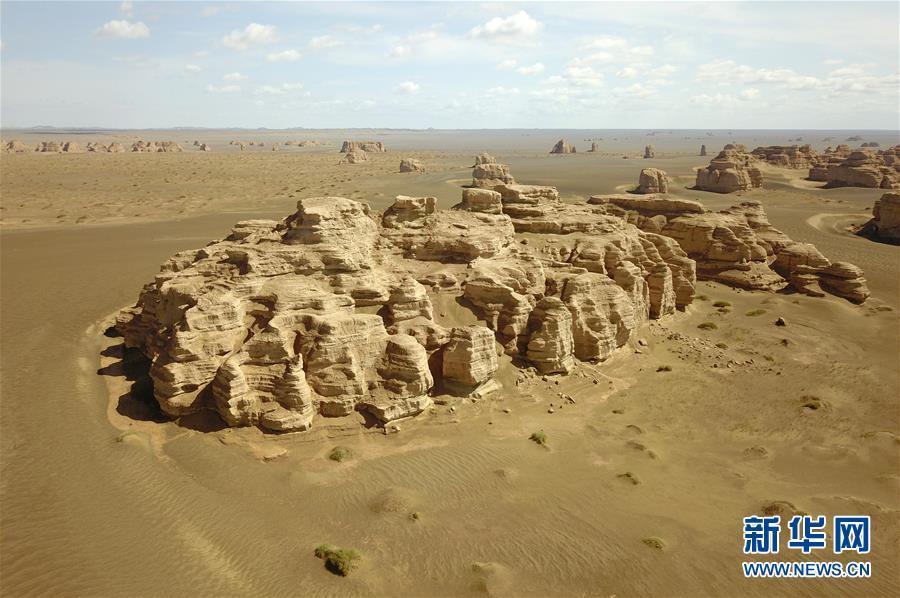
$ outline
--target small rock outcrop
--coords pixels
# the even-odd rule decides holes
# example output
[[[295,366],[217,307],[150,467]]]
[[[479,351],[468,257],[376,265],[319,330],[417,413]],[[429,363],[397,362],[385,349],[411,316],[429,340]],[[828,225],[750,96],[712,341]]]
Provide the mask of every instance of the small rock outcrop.
[[[203,143],[198,146],[198,150],[200,151],[207,152],[211,152],[211,148],[205,143]]]
[[[897,245],[900,244],[900,192],[884,193],[880,199],[875,201],[872,211],[873,217],[856,232],[860,235],[875,240]]]
[[[644,151],[643,158],[647,159],[656,157],[655,156],[655,150],[653,146],[654,145],[646,145],[644,149]]]
[[[107,146],[106,151],[110,153],[121,153],[125,152],[125,147],[119,142],[112,142]]]
[[[789,168],[807,169],[817,162],[818,157],[817,154],[808,143],[807,145],[778,146],[761,146],[754,149],[751,154],[756,158],[774,166]]]
[[[564,139],[560,139],[554,146],[549,153],[552,154],[567,154],[576,153],[576,148],[572,145],[566,142]]]
[[[61,151],[61,146],[58,142],[54,141],[43,141],[38,144],[35,150],[36,152],[43,153],[56,153]]]
[[[591,142],[591,148],[587,151],[590,153],[596,153],[600,151],[600,150],[599,146],[597,142]]]
[[[32,150],[27,146],[20,140],[11,140],[4,145],[4,151],[8,153],[26,153]]]
[[[701,190],[710,191],[718,193],[729,193],[749,190],[762,187],[764,181],[762,173],[758,168],[753,165],[753,159],[743,146],[728,144],[716,157],[712,159],[707,167],[699,169],[697,173],[695,188]]]
[[[837,165],[829,167],[826,174],[826,187],[859,187],[889,189],[900,189],[900,145],[885,150],[859,149],[852,152],[841,162]]]
[[[131,152],[142,153],[182,152],[184,151],[182,146],[176,142],[172,141],[150,141],[138,140],[131,145]]]
[[[386,152],[386,149],[382,141],[344,141],[340,152],[345,153],[360,150],[364,152],[381,153]]]
[[[507,165],[497,163],[496,159],[493,156],[483,153],[475,157],[475,163],[473,167],[473,177],[472,186],[475,187],[492,189],[497,186],[505,184],[515,184],[515,180],[510,173]]]
[[[61,152],[68,153],[81,153],[85,150],[76,142],[64,142],[61,147]]]
[[[400,161],[399,171],[400,173],[415,172],[419,172],[423,173],[427,171],[424,165],[420,160],[409,158],[405,158]]]
[[[701,146],[699,155],[702,157],[708,156],[707,155],[707,149],[705,144],[702,144]]]
[[[354,150],[347,152],[342,158],[338,164],[359,164],[367,161],[368,159],[366,152],[362,150],[358,149],[354,149]]]
[[[668,178],[665,171],[655,168],[646,168],[641,170],[638,185],[634,192],[640,194],[663,194],[668,193]]]
[[[828,178],[828,171],[833,167],[840,165],[851,153],[851,149],[848,145],[840,144],[836,148],[828,147],[823,154],[820,154],[810,168],[808,180],[812,181],[827,182]]]

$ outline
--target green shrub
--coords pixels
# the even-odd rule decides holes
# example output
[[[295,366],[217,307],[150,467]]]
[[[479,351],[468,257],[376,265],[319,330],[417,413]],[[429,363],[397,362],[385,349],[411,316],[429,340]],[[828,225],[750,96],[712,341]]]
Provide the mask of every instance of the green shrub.
[[[766,313],[766,309],[756,309],[746,312],[745,316],[758,316]]]
[[[672,367],[669,365],[661,365],[657,368],[656,372],[668,372],[672,371]]]
[[[717,301],[712,304],[713,306],[719,308],[730,307],[731,303],[727,301],[723,301],[719,300],[721,301]]]
[[[356,550],[350,549],[342,549],[326,544],[317,547],[314,552],[316,557],[324,560],[326,568],[331,572],[337,575],[346,576],[358,566],[361,556]]]
[[[546,434],[542,431],[538,431],[531,434],[530,439],[537,444],[543,446],[547,444],[548,438]]]
[[[709,321],[701,323],[697,326],[699,329],[706,330],[715,330],[719,327],[713,322],[707,322]]]
[[[350,449],[345,447],[337,446],[329,453],[328,458],[331,460],[338,462],[342,462],[351,458],[352,458],[353,454]]]
[[[720,342],[715,345],[716,347],[724,350],[728,348],[727,344]]]

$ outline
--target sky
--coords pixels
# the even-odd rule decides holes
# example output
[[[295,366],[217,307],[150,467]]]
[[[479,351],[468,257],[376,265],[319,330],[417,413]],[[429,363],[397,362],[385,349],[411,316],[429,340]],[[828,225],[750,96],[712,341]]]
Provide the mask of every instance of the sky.
[[[46,126],[156,128],[183,126],[269,128],[493,128],[900,129],[899,2],[536,2],[514,3],[458,2],[0,2],[0,127]]]

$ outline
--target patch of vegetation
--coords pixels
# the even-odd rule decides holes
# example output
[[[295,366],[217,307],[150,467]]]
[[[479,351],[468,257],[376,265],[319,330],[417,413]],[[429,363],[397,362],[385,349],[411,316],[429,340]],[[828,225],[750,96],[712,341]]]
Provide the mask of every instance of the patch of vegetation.
[[[695,295],[695,300],[702,301],[708,301],[709,297],[705,294]]]
[[[421,514],[418,511],[410,513],[409,518],[414,521],[416,521],[420,520],[421,516]]]
[[[353,457],[353,453],[350,449],[345,447],[337,446],[329,453],[328,457],[329,459],[340,463]]]
[[[766,313],[766,309],[754,309],[754,310],[747,311],[745,315],[750,317],[762,315]]]
[[[530,435],[529,439],[539,445],[544,446],[548,443],[548,438],[546,434],[542,430],[533,433]]]
[[[336,575],[347,576],[358,566],[361,556],[356,550],[350,549],[343,549],[326,544],[317,547],[314,552],[315,556],[325,561],[325,565],[328,570]]]
[[[763,358],[767,361],[771,363],[773,363],[775,362],[775,358],[771,355],[765,354],[767,355],[763,355]]]
[[[720,308],[731,307],[731,303],[727,301],[725,301],[719,300],[721,301],[717,301],[712,304],[715,307]]]
[[[656,372],[668,372],[672,371],[672,367],[669,365],[661,365],[657,368]]]
[[[726,343],[720,342],[721,343],[716,343],[716,347],[723,350],[728,349],[728,345]]]
[[[707,321],[700,324],[696,327],[702,330],[715,330],[719,327],[713,322],[712,322]]]
[[[647,546],[659,550],[663,550],[665,547],[665,543],[661,538],[655,537],[648,537],[641,540]]]

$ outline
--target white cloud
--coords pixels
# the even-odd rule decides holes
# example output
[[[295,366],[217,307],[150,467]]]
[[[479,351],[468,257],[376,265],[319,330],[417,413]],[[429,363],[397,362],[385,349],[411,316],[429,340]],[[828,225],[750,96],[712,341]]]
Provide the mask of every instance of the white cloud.
[[[403,58],[411,54],[411,47],[407,45],[398,45],[391,48],[386,54],[389,58]]]
[[[517,61],[514,59],[508,59],[504,60],[497,64],[495,68],[501,70],[507,70],[515,68],[517,65]]]
[[[199,58],[206,57],[210,54],[208,50],[200,50],[193,53],[194,56]]]
[[[272,63],[279,62],[294,62],[300,59],[302,56],[296,49],[288,49],[280,52],[269,53],[266,58],[267,61]]]
[[[523,10],[504,18],[496,17],[483,24],[475,27],[468,32],[471,37],[477,37],[493,39],[530,37],[537,33],[542,28],[542,24]]]
[[[841,59],[825,59],[824,61],[823,59],[823,64],[831,66],[842,64],[844,61]]]
[[[629,49],[630,53],[636,56],[640,56],[644,57],[654,55],[654,48],[651,46],[636,46]]]
[[[239,85],[228,85],[222,86],[206,85],[205,90],[209,93],[234,93],[242,91]]]
[[[274,85],[264,85],[257,88],[254,92],[255,95],[282,95],[288,92],[302,90],[304,86],[300,83],[285,83],[276,86]]]
[[[132,0],[123,0],[120,5],[119,9],[125,16],[129,17],[133,17],[134,13],[134,4]]]
[[[276,27],[269,25],[264,25],[257,23],[251,23],[242,30],[236,29],[221,39],[222,43],[226,46],[238,50],[246,50],[254,46],[269,44],[278,41],[278,33]]]
[[[524,75],[531,75],[538,74],[544,71],[545,67],[542,63],[539,62],[529,66],[524,66],[517,69],[517,73]]]
[[[410,95],[414,94],[418,92],[420,88],[419,84],[412,81],[405,81],[396,86],[394,90],[397,93]]]
[[[144,38],[149,37],[150,31],[146,24],[142,22],[131,22],[127,20],[110,20],[104,24],[93,33],[98,37],[106,37],[132,39]]]
[[[621,78],[634,78],[638,75],[638,71],[634,68],[629,66],[630,67],[625,67],[618,71],[616,75]]]
[[[187,72],[192,73],[198,73],[202,71],[202,67],[199,66],[194,64],[188,64],[184,66],[184,70]]]
[[[589,66],[570,66],[564,72],[564,77],[569,83],[576,86],[595,87],[602,85],[603,79],[603,75],[597,72]]]
[[[233,72],[224,75],[222,80],[229,81],[241,81],[247,79],[247,77],[239,72]]]
[[[655,94],[655,90],[652,89],[639,83],[636,83],[626,87],[617,87],[612,90],[615,95],[622,96],[626,96],[630,98],[644,98]]]
[[[739,94],[742,99],[749,100],[757,99],[760,95],[760,91],[755,88],[748,88],[742,91]]]
[[[498,86],[487,89],[487,93],[490,95],[518,95],[521,91],[517,88],[507,88],[502,86]]]
[[[309,42],[309,46],[315,49],[325,49],[335,47],[341,45],[341,42],[332,36],[328,35],[312,37]]]
[[[745,65],[740,65],[732,60],[719,60],[701,65],[697,69],[696,79],[700,81],[708,81],[719,84],[774,84],[793,89],[806,89],[820,87],[822,82],[815,77],[801,75],[790,69],[782,68],[771,69],[767,68],[757,68]]]

